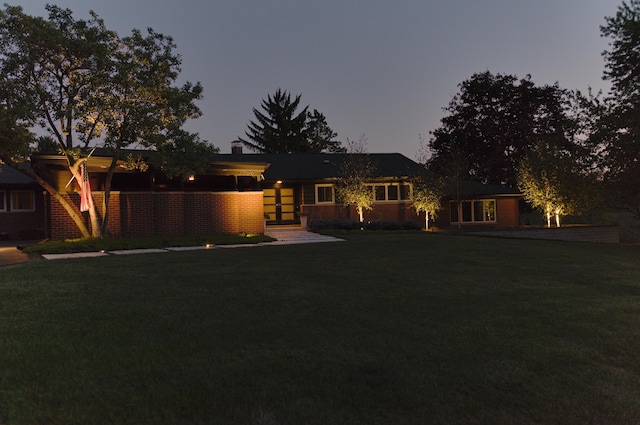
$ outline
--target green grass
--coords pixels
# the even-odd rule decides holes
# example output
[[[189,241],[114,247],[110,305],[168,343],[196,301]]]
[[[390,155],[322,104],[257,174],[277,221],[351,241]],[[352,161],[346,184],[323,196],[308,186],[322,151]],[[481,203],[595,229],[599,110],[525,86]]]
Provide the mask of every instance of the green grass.
[[[341,234],[348,242],[197,251],[73,260],[37,261],[0,269],[0,424],[586,424],[631,424],[640,422],[640,247],[518,240],[419,233],[352,233]]]
[[[103,250],[119,250],[149,248],[181,247],[211,245],[250,244],[273,241],[271,237],[261,234],[220,234],[216,235],[196,236],[162,237],[126,238],[84,238],[59,241],[47,241],[23,248],[24,253],[37,255],[44,254],[83,252],[93,252]]]

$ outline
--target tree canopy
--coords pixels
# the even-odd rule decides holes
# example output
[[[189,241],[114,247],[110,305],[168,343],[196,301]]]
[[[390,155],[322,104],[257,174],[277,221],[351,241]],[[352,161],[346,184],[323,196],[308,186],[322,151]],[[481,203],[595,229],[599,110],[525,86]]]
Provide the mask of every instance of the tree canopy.
[[[146,35],[134,29],[130,36],[122,37],[107,28],[102,20],[92,11],[89,20],[75,19],[71,10],[47,5],[48,18],[26,15],[20,7],[8,6],[0,13],[0,82],[3,110],[2,120],[11,122],[13,145],[0,151],[2,161],[17,167],[18,154],[24,156],[38,147],[33,137],[15,137],[37,126],[45,129],[58,152],[66,158],[70,172],[80,181],[79,165],[85,160],[93,146],[99,145],[112,154],[112,163],[107,175],[102,215],[94,207],[89,210],[93,236],[102,236],[106,230],[109,193],[111,178],[118,160],[123,159],[124,148],[135,147],[159,151],[159,167],[174,175],[188,175],[201,166],[204,152],[210,153],[216,150],[196,134],[191,134],[182,129],[187,120],[199,117],[201,112],[195,103],[202,96],[202,85],[188,82],[179,87],[176,83],[180,70],[181,60],[173,51],[176,47],[171,38],[149,29]],[[89,233],[73,206],[40,176],[31,171],[31,175],[65,207],[85,236]],[[176,161],[178,151],[194,160]],[[19,113],[12,116],[5,111],[12,108]]]
[[[640,0],[622,1],[615,16],[605,17],[605,24],[601,28],[601,34],[610,40],[609,49],[602,53],[605,60],[604,78],[612,83],[610,93],[602,100],[596,98],[592,104],[596,117],[590,140],[594,148],[598,153],[598,164],[603,173],[603,178],[613,204],[631,212],[640,219],[640,178],[640,69],[638,65],[640,61]]]
[[[262,153],[308,153],[331,152],[345,152],[339,141],[334,140],[338,135],[329,127],[323,114],[314,109],[312,113],[308,111],[308,105],[297,113],[302,95],[298,95],[292,100],[289,92],[279,89],[272,95],[268,95],[266,100],[262,100],[261,105],[263,111],[253,108],[255,119],[251,121],[245,133],[248,139],[238,138],[242,143],[250,149]]]
[[[577,120],[572,116],[573,94],[556,85],[537,86],[529,76],[520,80],[515,75],[494,74],[487,71],[475,74],[459,85],[460,91],[443,110],[448,114],[441,120],[441,126],[434,131],[429,142],[429,147],[433,155],[430,161],[430,167],[440,170],[444,174],[464,158],[466,179],[501,185],[515,186],[517,182],[517,169],[521,160],[539,137],[551,140],[558,146],[567,147],[575,142],[574,137],[578,129]],[[459,158],[452,166],[452,159]]]
[[[542,211],[547,221],[547,226],[551,228],[551,218],[555,218],[556,227],[560,227],[560,221],[562,216],[581,213],[594,204],[598,198],[594,176],[590,171],[589,165],[583,163],[585,156],[576,156],[573,151],[559,149],[555,146],[547,144],[544,139],[540,139],[526,154],[520,164],[518,172],[518,187],[522,192],[526,201],[533,207]]]

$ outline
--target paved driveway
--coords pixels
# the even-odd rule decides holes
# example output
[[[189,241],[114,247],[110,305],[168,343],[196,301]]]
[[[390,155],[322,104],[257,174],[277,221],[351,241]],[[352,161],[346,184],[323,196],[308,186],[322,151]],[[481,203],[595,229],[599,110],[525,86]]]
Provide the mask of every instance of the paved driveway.
[[[31,244],[37,243],[37,241],[0,241],[0,267],[15,264],[23,263],[29,261],[29,256],[18,249],[17,250],[17,246],[25,246]]]

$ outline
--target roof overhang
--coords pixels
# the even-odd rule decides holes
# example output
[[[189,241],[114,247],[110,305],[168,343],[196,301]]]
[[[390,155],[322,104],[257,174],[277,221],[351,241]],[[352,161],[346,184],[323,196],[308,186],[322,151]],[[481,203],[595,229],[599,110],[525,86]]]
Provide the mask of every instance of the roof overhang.
[[[264,172],[271,164],[263,162],[245,162],[223,161],[211,161],[207,163],[207,171],[203,174],[208,175],[239,176],[244,176],[255,177],[261,179]],[[63,169],[67,168],[68,166],[66,157],[61,155],[37,155],[32,155],[33,163],[40,166]],[[107,172],[112,162],[112,157],[93,155],[87,159],[87,169],[91,173]],[[119,173],[136,172],[129,169],[126,165],[126,161],[118,160],[114,172]]]

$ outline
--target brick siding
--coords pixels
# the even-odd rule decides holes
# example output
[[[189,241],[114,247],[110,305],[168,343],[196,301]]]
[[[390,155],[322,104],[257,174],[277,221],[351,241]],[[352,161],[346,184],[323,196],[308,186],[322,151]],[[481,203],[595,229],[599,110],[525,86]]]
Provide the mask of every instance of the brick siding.
[[[263,204],[262,191],[251,192],[111,192],[109,207],[108,232],[110,236],[123,237],[172,236],[224,233],[231,234],[242,233],[264,233]],[[63,207],[51,197],[46,196],[46,224],[48,236],[55,240],[81,237],[80,232]],[[79,209],[80,197],[76,192],[63,195]],[[93,192],[98,211],[102,211],[103,192]],[[85,223],[89,226],[88,213],[82,213]]]

